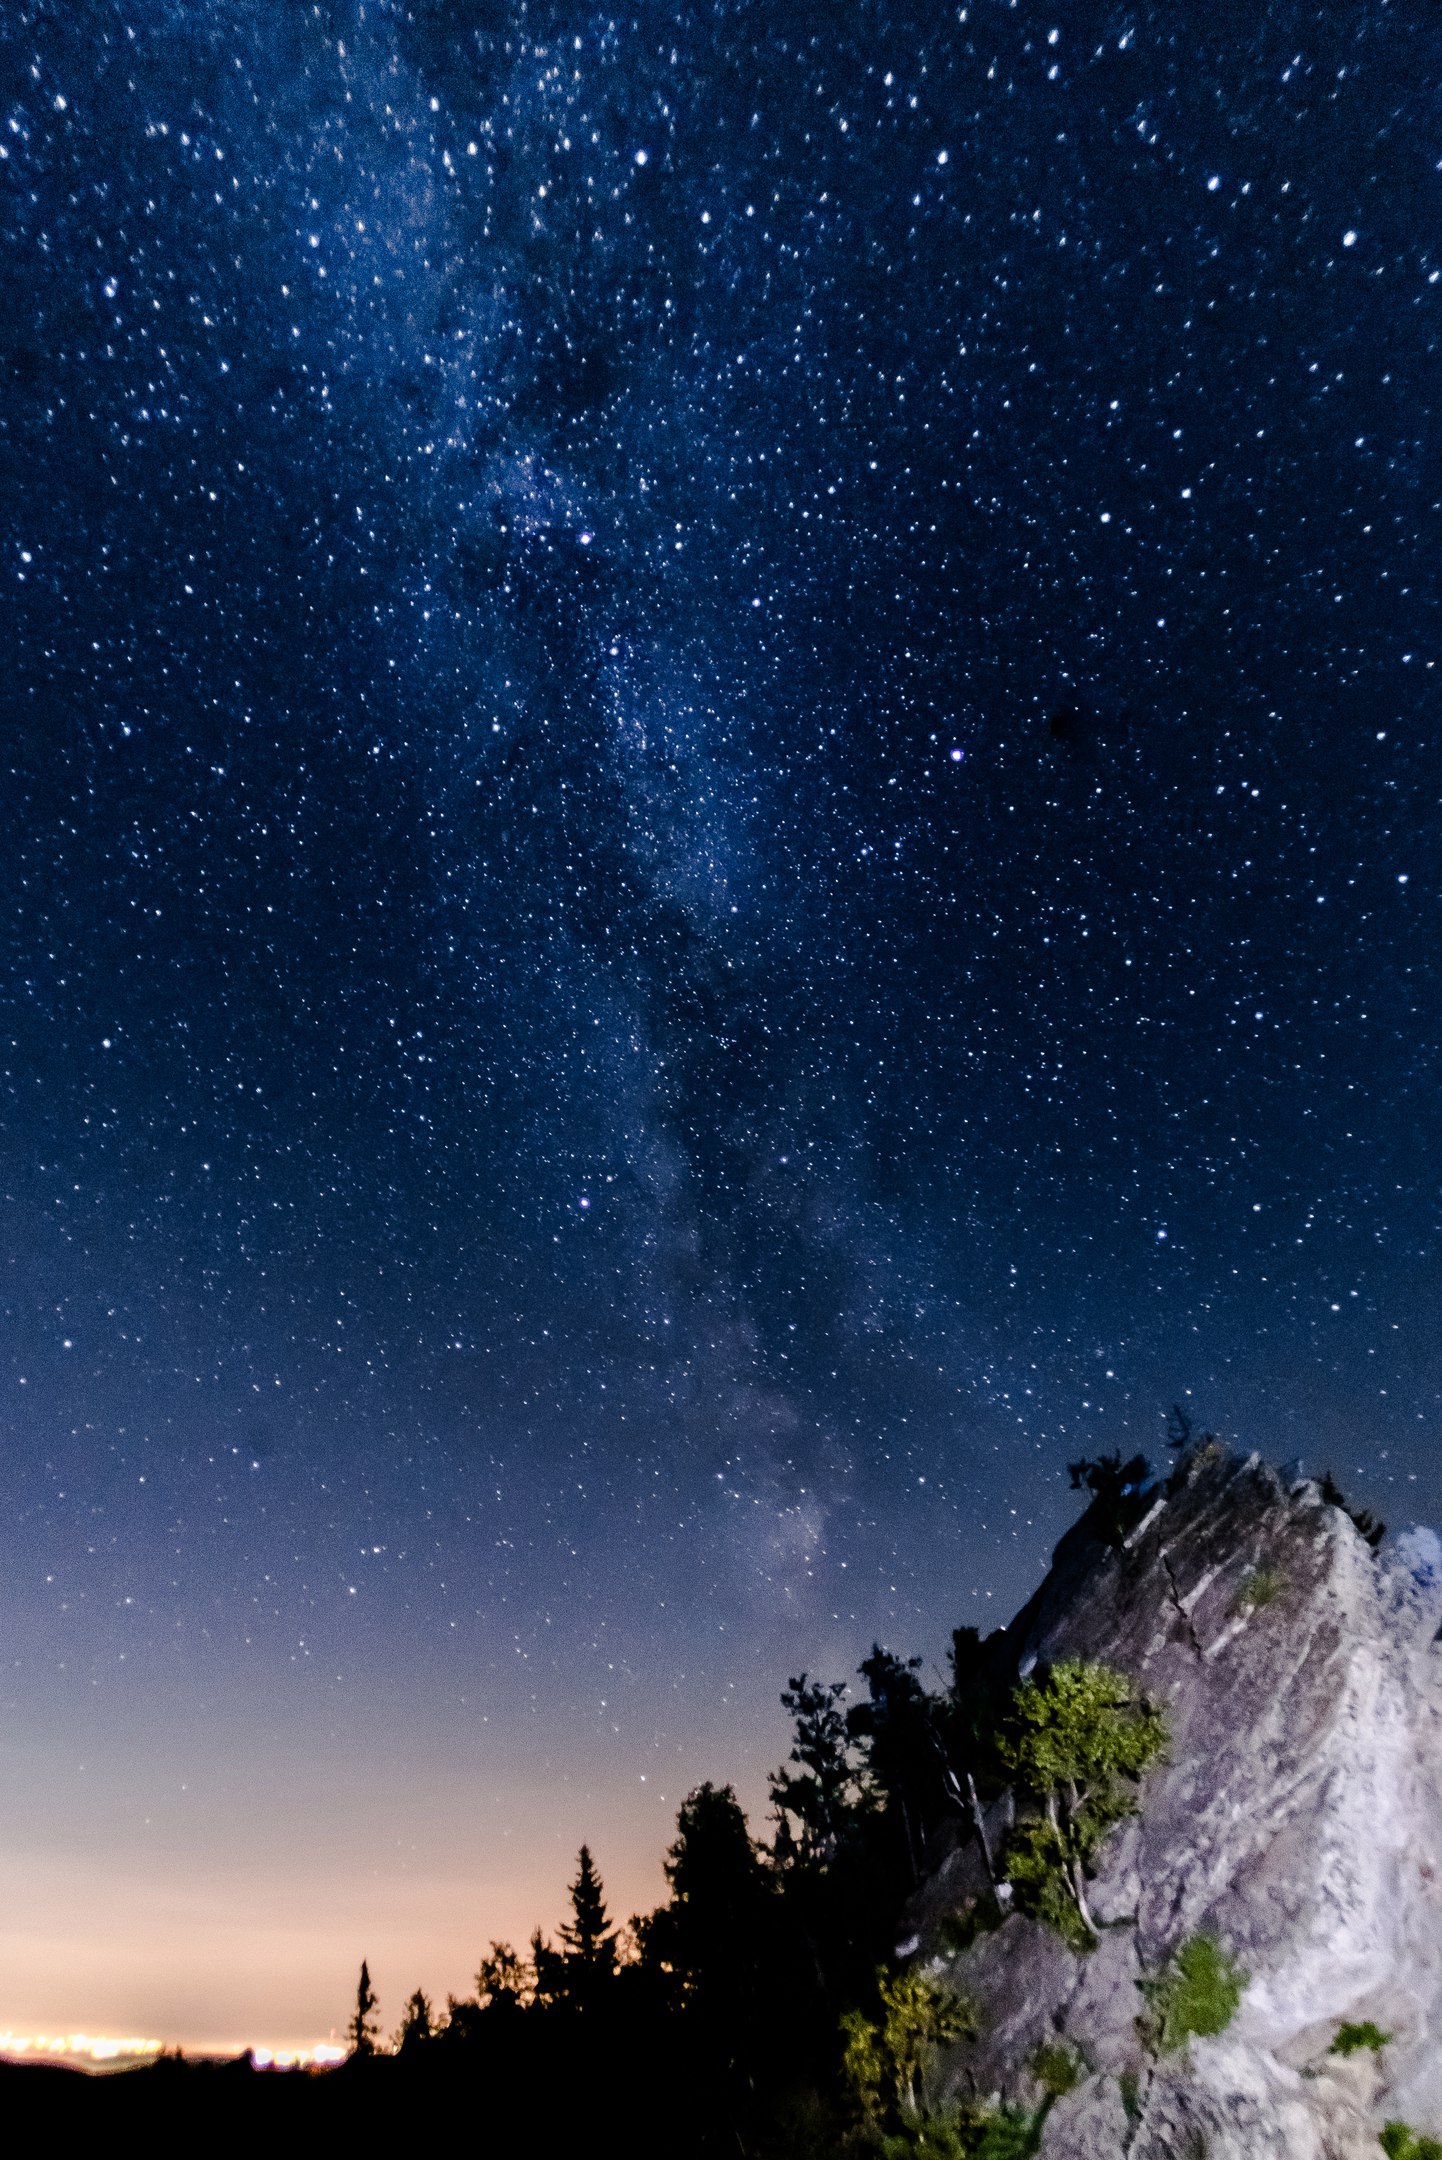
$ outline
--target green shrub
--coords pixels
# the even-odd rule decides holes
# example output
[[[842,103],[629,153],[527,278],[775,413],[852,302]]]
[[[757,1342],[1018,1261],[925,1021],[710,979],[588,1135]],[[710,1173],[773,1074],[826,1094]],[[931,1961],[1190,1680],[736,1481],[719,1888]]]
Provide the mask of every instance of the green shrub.
[[[875,2149],[882,2160],[1032,2160],[1038,2150],[1046,2109],[1031,2111],[1004,2104],[996,2107],[964,2103],[937,2114],[920,2114],[908,2119],[899,2130],[880,2139]]]
[[[1078,1948],[1093,1948],[1099,1934],[1088,1905],[1085,1884],[1100,1846],[1113,1826],[1136,1812],[1135,1783],[1166,1749],[1167,1729],[1162,1713],[1141,1701],[1128,1677],[1103,1665],[1082,1660],[1060,1660],[1041,1677],[1027,1677],[1017,1685],[996,1743],[998,1758],[1040,1815],[1019,1822],[1009,1841],[1003,1867],[1020,1907],[1053,1926]]]
[[[1264,1565],[1255,1569],[1243,1584],[1236,1598],[1236,1608],[1240,1613],[1251,1614],[1275,1602],[1286,1588],[1286,1579],[1279,1567]]]
[[[1048,1925],[1077,1951],[1087,1952],[1095,1948],[1098,1937],[1081,1912],[1071,1881],[1067,1848],[1059,1832],[1045,1819],[1018,1822],[1009,1839],[1004,1860],[1005,1877],[1013,1887],[1017,1908]]]
[[[979,2125],[977,2141],[967,2160],[1030,2160],[1038,2152],[1047,2108],[1032,2111],[1004,2104],[997,2109],[988,2111],[989,2119]]]
[[[1393,2035],[1379,2028],[1372,2020],[1357,2022],[1345,2022],[1340,2024],[1330,2046],[1329,2052],[1346,2058],[1364,2048],[1377,2053],[1391,2042]]]
[[[1059,2045],[1039,2052],[1048,2056],[1052,2082],[1040,2073],[1048,2094],[1038,2109],[960,2101],[929,2106],[926,2083],[939,2051],[976,2033],[976,2014],[968,1999],[916,1970],[890,1974],[883,1970],[876,1976],[880,2013],[874,2020],[855,2010],[843,2016],[843,2072],[860,2149],[884,2160],[1029,2160],[1038,2150],[1045,2120],[1055,2097],[1076,2079],[1070,2052]]]
[[[900,2128],[879,2138],[872,2148],[880,2155],[880,2160],[971,2160],[973,2147],[968,2138],[967,2127],[958,2115],[949,2113],[941,2115],[918,2115],[905,2121]]]
[[[1148,2014],[1138,2022],[1147,2044],[1158,2054],[1169,2054],[1182,2048],[1191,2037],[1212,2037],[1224,2031],[1234,2017],[1248,1978],[1235,1959],[1212,1937],[1201,1933],[1183,1942],[1160,1974],[1136,1982],[1148,2005]]]
[[[883,1968],[877,1976],[881,2016],[874,2022],[857,2010],[848,2011],[840,2021],[844,2040],[843,2076],[856,2113],[865,2127],[878,2130],[899,2115],[911,2119],[919,2112],[924,2078],[937,2051],[975,2034],[975,2012],[966,1998],[917,1972],[886,1973]]]
[[[1060,2042],[1050,2042],[1039,2045],[1030,2060],[1033,2073],[1047,2094],[1053,2099],[1060,2098],[1075,2088],[1084,2075],[1084,2065],[1072,2050]]]
[[[1442,2160],[1442,2142],[1413,2130],[1401,2121],[1394,2120],[1388,2122],[1381,2131],[1379,2141],[1388,2160]]]
[[[962,2102],[935,2114],[919,2113],[905,2118],[900,2128],[877,2139],[870,2148],[883,2160],[1032,2160],[1038,2151],[1049,2103],[1034,2111],[1006,2104],[995,2106]]]

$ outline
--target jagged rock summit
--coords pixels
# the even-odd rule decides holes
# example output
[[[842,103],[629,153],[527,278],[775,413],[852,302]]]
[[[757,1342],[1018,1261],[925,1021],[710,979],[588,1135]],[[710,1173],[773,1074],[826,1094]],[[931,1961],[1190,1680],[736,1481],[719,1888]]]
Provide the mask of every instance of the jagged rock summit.
[[[1041,2148],[1045,2160],[1377,2160],[1381,2122],[1396,2117],[1435,2135],[1442,2129],[1442,1600],[1442,1545],[1432,1530],[1410,1529],[1376,1551],[1315,1483],[1207,1443],[1190,1453],[1120,1544],[1107,1541],[1090,1514],[1063,1541],[1041,1590],[1007,1630],[1000,1650],[1014,1674],[1070,1656],[1100,1661],[1128,1673],[1170,1722],[1168,1758],[1144,1780],[1139,1811],[1103,1848],[1092,1904],[1102,1927],[1099,1947],[1085,1955],[1020,1913],[954,1953],[956,1916],[987,1891],[978,1843],[961,1839],[922,1888],[914,1909],[919,1954],[977,2002],[981,2034],[947,2060],[950,2090],[1025,2096],[1036,2047],[1059,2040],[1073,2048],[1087,2074],[1049,2113]],[[1142,2044],[1138,1983],[1198,1932],[1212,1935],[1237,1956],[1249,1979],[1229,2029],[1159,2059]],[[1368,2020],[1393,2036],[1382,2052],[1330,2053],[1340,2022]],[[999,1802],[990,1827],[999,1840],[1005,1827]]]

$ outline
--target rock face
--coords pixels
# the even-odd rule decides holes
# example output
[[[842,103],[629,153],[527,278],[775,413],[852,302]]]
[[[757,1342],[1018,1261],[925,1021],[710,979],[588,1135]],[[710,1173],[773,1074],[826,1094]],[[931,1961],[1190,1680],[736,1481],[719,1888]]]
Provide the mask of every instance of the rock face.
[[[1409,1530],[1375,1554],[1342,1508],[1326,1504],[1318,1487],[1207,1444],[1195,1452],[1118,1549],[1082,1522],[1061,1544],[1043,1588],[1007,1631],[999,1652],[1013,1672],[1072,1655],[1101,1661],[1128,1673],[1170,1720],[1168,1760],[1144,1781],[1140,1813],[1104,1847],[1092,1905],[1103,1929],[1099,1948],[1083,1956],[1021,1914],[953,1955],[955,1915],[986,1888],[976,1841],[959,1841],[922,1888],[914,1914],[922,1957],[978,2003],[983,2029],[945,2065],[949,2090],[1035,2097],[1027,2066],[1040,2042],[1064,2040],[1088,2067],[1083,2082],[1051,2110],[1041,2150],[1047,2160],[1378,2160],[1377,2128],[1391,2116],[1435,2134],[1442,2129],[1442,1643],[1442,1545],[1430,1530]],[[1138,2037],[1139,1980],[1199,1931],[1220,1938],[1250,1978],[1227,2032],[1157,2061]],[[1369,2019],[1394,2036],[1381,2055],[1328,2053],[1339,2021]]]

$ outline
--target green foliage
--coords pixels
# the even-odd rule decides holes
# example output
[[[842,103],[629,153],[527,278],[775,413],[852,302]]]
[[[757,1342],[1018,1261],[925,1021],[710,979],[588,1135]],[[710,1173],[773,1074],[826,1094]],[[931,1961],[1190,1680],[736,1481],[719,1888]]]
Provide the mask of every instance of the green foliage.
[[[1127,2119],[1134,2124],[1139,2121],[1141,2112],[1140,2083],[1136,2073],[1130,2070],[1122,2073],[1119,2079],[1120,2096]]]
[[[989,2113],[989,2118],[978,2125],[979,2134],[971,2160],[1032,2160],[1039,2150],[1043,2130],[1050,2102],[1035,2111],[1004,2104]]]
[[[1391,2042],[1393,2035],[1369,2020],[1357,2022],[1344,2022],[1340,2024],[1330,2046],[1329,2052],[1346,2058],[1363,2049],[1378,2053]]]
[[[1003,1864],[1006,1878],[1012,1885],[1017,1908],[1048,1925],[1075,1950],[1086,1953],[1095,1947],[1097,1936],[1089,1917],[1084,1917],[1072,1881],[1067,1847],[1060,1833],[1047,1819],[1020,1821],[1009,1838]]]
[[[975,2034],[976,2022],[973,2008],[964,1997],[915,1971],[889,1975],[883,1970],[876,1975],[881,2018],[874,2023],[857,2010],[847,2011],[841,2022],[844,2041],[843,2074],[855,2110],[864,2125],[877,2129],[897,2115],[914,2115],[919,2108],[924,2077],[938,2050]]]
[[[1276,1566],[1264,1565],[1255,1569],[1242,1585],[1235,1602],[1238,1612],[1250,1614],[1275,1602],[1286,1588],[1286,1577]]]
[[[1156,2054],[1170,2054],[1182,2048],[1191,2037],[1213,2037],[1225,2030],[1234,2016],[1249,1977],[1234,1958],[1210,1935],[1200,1934],[1190,1938],[1179,1947],[1160,1974],[1136,1982],[1148,2004],[1148,2013],[1138,2023],[1146,2042]]]
[[[1053,2099],[1060,2098],[1075,2088],[1084,2075],[1084,2065],[1072,2050],[1060,2042],[1042,2043],[1034,2052],[1031,2062],[1033,2073],[1047,2094]]]
[[[1129,1788],[1165,1750],[1168,1729],[1160,1712],[1139,1701],[1129,1679],[1108,1667],[1081,1660],[1063,1660],[1041,1678],[1029,1677],[1017,1685],[997,1742],[998,1757],[1025,1793],[1042,1811],[1042,1819],[1020,1822],[1009,1843],[1003,1870],[1016,1891],[1018,1905],[1054,1927],[1078,1947],[1092,1947],[1098,1934],[1086,1900],[1085,1879],[1110,1828],[1136,1811],[1136,1797]]]
[[[1139,1705],[1132,1683],[1120,1672],[1083,1660],[1062,1660],[1042,1678],[1028,1677],[1014,1691],[1007,1728],[1001,1737],[1002,1759],[1027,1789],[1038,1794],[1073,1786],[1096,1795],[1106,1793],[1116,1776],[1139,1777],[1166,1745],[1166,1728],[1159,1713]]]
[[[1442,2142],[1415,2131],[1398,2119],[1385,2123],[1378,2139],[1388,2160],[1442,2160]]]
[[[995,2106],[961,2103],[935,2114],[913,2116],[898,2129],[881,2137],[872,2146],[882,2160],[1030,2160],[1038,2151],[1048,2106],[1033,2111],[1006,2104]]]
[[[870,2020],[856,2010],[842,2018],[844,2041],[843,2074],[864,2144],[882,2160],[1027,2160],[1038,2151],[1042,2127],[1054,2096],[1052,2090],[1039,2110],[958,2102],[932,2108],[926,2102],[925,2083],[939,2050],[974,2035],[977,2021],[968,2001],[917,1972],[878,1973],[879,2020]],[[1067,2050],[1059,2048],[1052,2052],[1072,2064]]]
[[[906,2121],[897,2129],[878,2138],[873,2147],[882,2160],[970,2160],[974,2147],[968,2135],[969,2127],[958,2110],[936,2115],[917,2115]]]

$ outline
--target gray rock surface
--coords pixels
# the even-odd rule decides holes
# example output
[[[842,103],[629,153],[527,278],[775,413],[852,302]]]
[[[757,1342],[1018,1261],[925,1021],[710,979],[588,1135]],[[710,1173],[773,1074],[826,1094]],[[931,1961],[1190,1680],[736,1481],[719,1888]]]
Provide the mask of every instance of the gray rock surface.
[[[1035,2097],[1027,2064],[1040,2041],[1062,2039],[1081,2055],[1089,2074],[1050,2114],[1042,2149],[1047,2160],[1263,2160],[1378,2160],[1377,2127],[1390,2116],[1442,2133],[1442,1644],[1442,1546],[1432,1531],[1410,1530],[1374,1554],[1343,1509],[1326,1504],[1318,1487],[1208,1444],[1196,1450],[1119,1550],[1082,1525],[1064,1540],[1043,1589],[1007,1631],[1007,1660],[1097,1659],[1127,1672],[1169,1716],[1169,1758],[1145,1780],[1139,1814],[1104,1849],[1093,1902],[1106,1927],[1098,1950],[1082,1956],[1020,1914],[955,1955],[955,1917],[986,1885],[975,1842],[959,1841],[925,1885],[913,1911],[920,1958],[972,1996],[982,2011],[982,2034],[945,2065],[950,2090]],[[1138,1977],[1157,1970],[1186,1938],[1205,1930],[1236,1953],[1250,1979],[1228,2032],[1157,2063],[1137,2036]],[[1395,2036],[1380,2057],[1328,2053],[1339,2021],[1371,2019]],[[1260,1580],[1269,1597],[1254,1604],[1247,1587]]]

